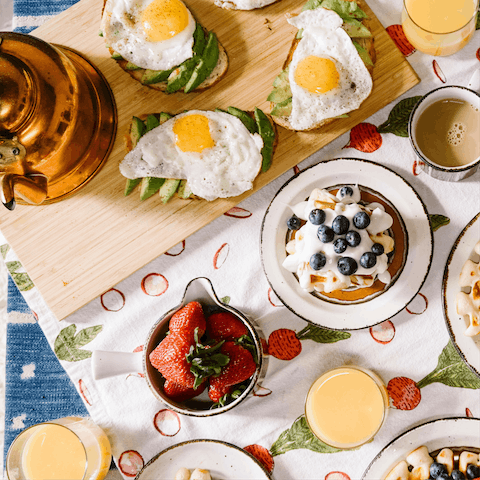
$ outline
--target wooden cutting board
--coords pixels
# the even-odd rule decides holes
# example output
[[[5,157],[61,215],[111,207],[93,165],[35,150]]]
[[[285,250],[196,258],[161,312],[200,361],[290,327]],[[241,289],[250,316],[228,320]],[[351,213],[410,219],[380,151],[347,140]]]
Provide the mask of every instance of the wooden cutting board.
[[[267,99],[274,77],[280,72],[296,30],[285,21],[285,12],[300,13],[304,0],[282,0],[263,9],[246,12],[223,10],[213,5],[213,0],[185,0],[192,12],[204,27],[215,32],[228,53],[230,63],[227,76],[213,88],[201,93],[167,95],[142,86],[121,70],[111,58],[99,33],[102,0],[83,0],[37,29],[31,34],[49,42],[74,48],[83,54],[103,72],[115,95],[118,111],[118,133],[111,155],[99,173],[75,195],[58,203],[42,206],[17,205],[14,211],[0,210],[0,228],[47,303],[59,320],[63,319],[222,214],[253,193],[331,141],[391,102],[418,83],[419,79],[368,6],[359,2],[371,19],[370,25],[375,41],[377,60],[373,75],[374,87],[371,96],[348,118],[335,121],[320,132],[296,133],[279,128],[279,144],[270,170],[257,178],[254,190],[235,198],[211,202],[174,199],[166,205],[162,205],[157,194],[142,203],[137,190],[127,197],[123,195],[125,180],[118,171],[118,165],[124,155],[123,136],[132,115],[165,111],[175,113],[194,108],[206,109],[225,108],[230,105],[251,111],[255,105],[269,112]]]

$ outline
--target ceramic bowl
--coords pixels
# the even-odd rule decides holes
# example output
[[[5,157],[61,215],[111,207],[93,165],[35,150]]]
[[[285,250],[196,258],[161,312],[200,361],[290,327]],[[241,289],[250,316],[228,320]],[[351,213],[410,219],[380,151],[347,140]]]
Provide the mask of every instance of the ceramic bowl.
[[[192,279],[187,285],[180,303],[161,316],[151,328],[144,343],[143,351],[137,353],[94,351],[92,357],[93,376],[96,380],[122,374],[139,372],[143,372],[149,387],[155,398],[165,404],[168,408],[185,415],[200,417],[206,417],[227,412],[241,403],[253,392],[255,386],[265,375],[268,359],[264,356],[261,340],[264,336],[260,328],[242,312],[221,302],[216,295],[210,280],[203,277]],[[182,308],[191,301],[196,301],[200,302],[207,316],[213,312],[224,311],[231,313],[245,325],[254,344],[256,355],[258,360],[256,369],[243,392],[238,398],[222,407],[212,408],[213,402],[209,399],[207,389],[200,395],[190,400],[180,403],[174,402],[163,392],[164,377],[150,364],[149,355],[165,337],[168,331],[169,321],[175,312]]]

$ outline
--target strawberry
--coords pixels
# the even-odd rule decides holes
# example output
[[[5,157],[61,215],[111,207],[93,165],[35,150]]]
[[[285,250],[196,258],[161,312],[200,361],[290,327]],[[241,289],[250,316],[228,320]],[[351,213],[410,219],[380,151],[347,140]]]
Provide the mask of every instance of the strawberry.
[[[222,397],[228,394],[232,391],[232,386],[221,387],[217,389],[217,387],[211,384],[210,384],[208,392],[209,397],[214,403],[218,403],[220,402]]]
[[[184,336],[176,333],[170,333],[160,343],[149,355],[150,362],[165,378],[183,386],[193,388],[196,376],[190,371],[191,364],[187,361],[186,356],[189,352],[193,342]]]
[[[245,325],[237,318],[232,314],[228,312],[219,312],[209,316],[207,323],[207,332],[210,337],[216,339],[232,340],[248,334],[248,331]]]
[[[167,379],[164,384],[163,389],[166,396],[172,400],[180,403],[193,398],[198,395],[202,393],[206,388],[207,382],[202,382],[200,386],[196,389],[185,387],[172,381]]]
[[[198,328],[198,337],[200,338],[205,333],[206,327],[206,323],[202,307],[199,302],[194,301],[189,303],[184,307],[176,312],[171,318],[169,324],[169,328],[170,332],[179,333],[193,340],[195,329]]]
[[[228,386],[235,385],[251,377],[255,372],[256,368],[256,364],[250,352],[241,346],[231,341],[227,341],[222,346],[220,351],[230,359],[227,365],[222,368],[220,374],[210,378],[210,386],[217,390],[220,390]]]

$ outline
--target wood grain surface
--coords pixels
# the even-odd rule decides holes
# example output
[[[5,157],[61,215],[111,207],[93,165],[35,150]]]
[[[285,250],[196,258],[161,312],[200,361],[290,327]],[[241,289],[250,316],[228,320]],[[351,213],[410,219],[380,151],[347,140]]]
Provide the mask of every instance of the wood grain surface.
[[[225,108],[230,105],[251,111],[255,105],[269,112],[266,100],[276,75],[280,72],[296,29],[286,22],[285,12],[299,13],[305,1],[283,0],[262,9],[247,12],[223,10],[213,5],[213,0],[185,0],[194,15],[208,30],[214,30],[228,53],[230,64],[226,77],[211,89],[201,93],[167,95],[142,86],[119,68],[111,58],[99,33],[102,0],[82,0],[31,33],[49,42],[74,48],[85,56],[103,72],[115,95],[118,111],[118,133],[111,155],[99,173],[76,194],[60,202],[42,206],[18,205],[14,212],[0,209],[0,228],[52,311],[60,321],[189,236],[292,167],[397,98],[418,83],[419,79],[367,5],[359,2],[369,16],[377,54],[377,61],[373,75],[374,88],[371,96],[349,118],[337,120],[319,131],[299,133],[279,128],[279,143],[270,170],[259,175],[252,190],[241,196],[212,202],[174,199],[166,205],[161,204],[158,194],[141,203],[137,190],[127,197],[123,195],[125,180],[119,173],[118,165],[124,155],[123,136],[132,115],[164,111],[175,113],[194,108],[206,109]]]

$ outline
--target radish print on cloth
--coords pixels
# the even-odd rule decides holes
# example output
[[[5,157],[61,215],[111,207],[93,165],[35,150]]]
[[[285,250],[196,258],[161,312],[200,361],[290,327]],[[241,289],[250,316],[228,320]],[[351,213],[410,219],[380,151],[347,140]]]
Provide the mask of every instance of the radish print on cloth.
[[[439,357],[437,366],[433,371],[418,382],[406,377],[395,377],[388,382],[387,389],[393,406],[398,409],[403,410],[412,410],[420,403],[421,399],[420,389],[432,383],[438,382],[451,387],[475,389],[480,389],[480,380],[469,368],[463,361],[450,341],[443,350]]]
[[[386,30],[387,32],[403,55],[407,57],[414,53],[417,50],[411,44],[406,37],[401,24],[395,24],[387,27]]]
[[[274,461],[272,456],[270,452],[266,448],[256,444],[252,444],[245,447],[244,446],[244,450],[251,454],[264,466],[269,473],[272,473],[274,468]]]
[[[379,149],[382,144],[382,138],[376,126],[372,124],[364,122],[357,125],[351,130],[349,143],[342,148],[353,148],[365,153],[371,153]]]

